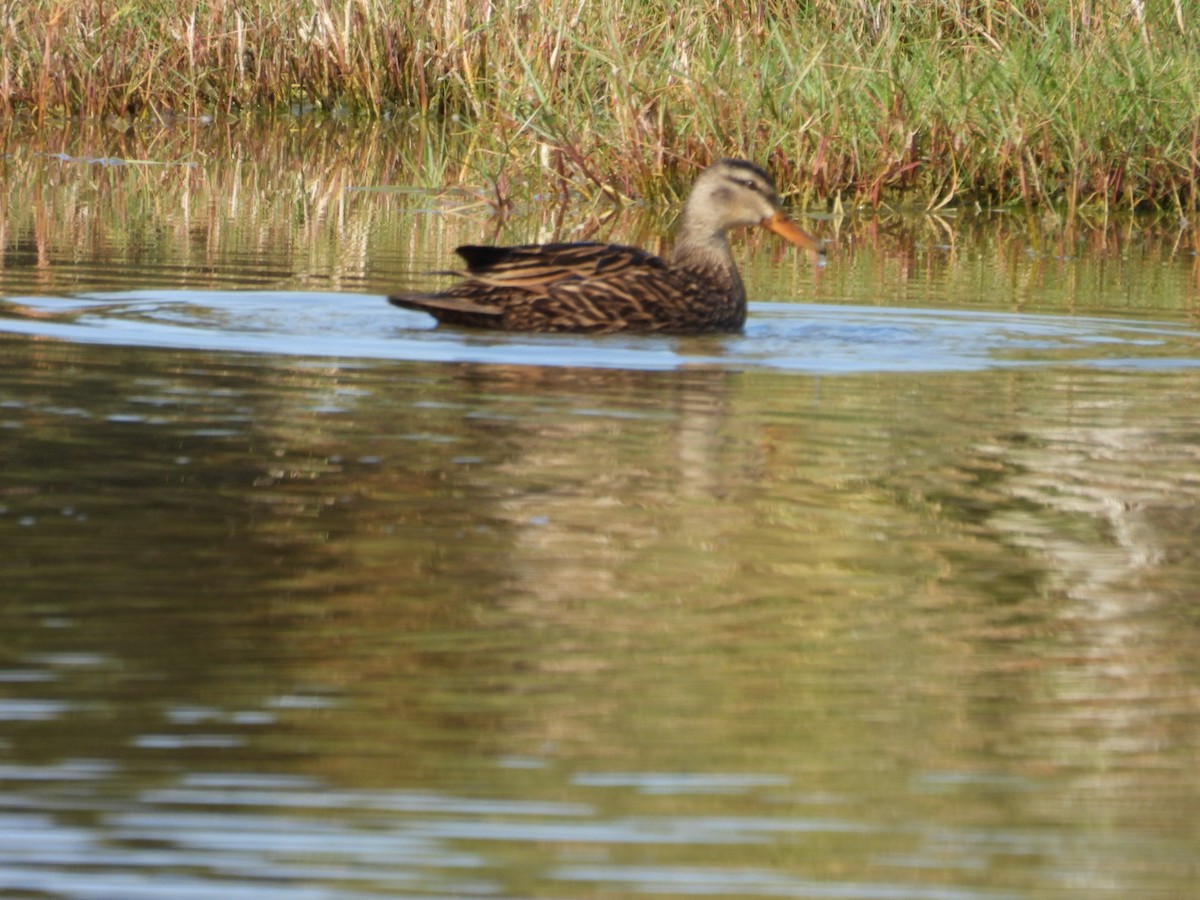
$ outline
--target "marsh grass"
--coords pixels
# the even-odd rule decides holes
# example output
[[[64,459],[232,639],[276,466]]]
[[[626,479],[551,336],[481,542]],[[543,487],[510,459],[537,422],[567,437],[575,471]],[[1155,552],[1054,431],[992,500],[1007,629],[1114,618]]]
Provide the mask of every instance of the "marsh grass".
[[[0,295],[71,294],[129,288],[320,290],[385,293],[445,283],[435,273],[454,265],[453,247],[463,243],[601,239],[666,250],[671,222],[656,203],[614,205],[603,197],[562,205],[515,200],[505,216],[496,215],[488,185],[464,171],[442,173],[457,186],[445,190],[427,176],[423,160],[461,157],[458,137],[447,144],[439,132],[400,123],[279,116],[269,118],[115,128],[98,121],[50,123],[0,147]],[[831,266],[821,269],[767,234],[739,234],[737,252],[750,284],[784,284],[779,293],[832,304],[857,295],[922,306],[929,296],[950,297],[965,305],[1011,302],[1018,308],[1137,313],[1131,303],[1151,302],[1154,310],[1194,314],[1200,276],[1200,228],[1180,224],[1175,214],[1135,215],[1080,208],[1071,224],[1053,210],[1011,211],[823,216],[805,221],[831,241]],[[1122,290],[1122,280],[1137,281],[1138,290]]]
[[[1072,217],[1079,208],[1123,209],[1153,207],[1189,216],[1196,206],[1200,156],[1200,14],[1193,2],[1054,0],[1026,3],[895,0],[811,0],[807,3],[634,0],[599,2],[440,0],[401,4],[379,0],[205,0],[184,6],[160,0],[132,4],[101,0],[0,0],[0,114],[44,121],[53,116],[116,116],[132,120],[284,109],[424,120],[447,132],[461,155],[427,162],[439,176],[477,175],[487,180],[499,206],[524,192],[675,200],[699,166],[721,155],[744,155],[767,163],[796,204],[945,206],[1021,204],[1054,208]]]

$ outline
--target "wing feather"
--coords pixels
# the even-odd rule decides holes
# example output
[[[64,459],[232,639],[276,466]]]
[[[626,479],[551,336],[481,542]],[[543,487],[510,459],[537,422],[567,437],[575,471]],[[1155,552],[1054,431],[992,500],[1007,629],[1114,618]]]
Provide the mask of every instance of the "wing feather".
[[[666,264],[659,257],[637,248],[599,243],[575,243],[500,247],[469,245],[459,247],[456,251],[467,263],[467,276],[474,280],[494,287],[521,287],[534,290],[560,282],[616,275],[624,271],[642,268],[664,269]]]
[[[553,331],[604,332],[628,329],[680,332],[739,329],[746,313],[739,280],[727,288],[728,272],[668,266],[660,257],[634,247],[596,243],[574,243],[507,247],[465,245],[456,250],[466,264],[465,279],[441,292],[394,295],[388,299],[397,306],[424,311],[445,323],[517,331]]]
[[[498,316],[503,315],[503,307],[482,305],[474,302],[467,297],[444,294],[404,294],[388,296],[389,302],[397,306],[422,311],[437,309],[453,312]]]

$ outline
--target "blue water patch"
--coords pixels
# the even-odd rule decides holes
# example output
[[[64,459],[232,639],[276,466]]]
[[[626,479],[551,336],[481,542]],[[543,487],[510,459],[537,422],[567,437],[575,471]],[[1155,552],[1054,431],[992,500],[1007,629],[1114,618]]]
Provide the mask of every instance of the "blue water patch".
[[[1180,322],[1097,317],[786,303],[754,303],[743,334],[688,337],[641,335],[549,335],[482,332],[439,327],[425,314],[394,309],[378,294],[142,290],[63,297],[22,297],[0,300],[0,332],[84,343],[339,359],[485,363],[668,371],[689,367],[787,370],[812,373],[944,372],[1061,365],[1158,369],[1200,366],[1200,332]]]

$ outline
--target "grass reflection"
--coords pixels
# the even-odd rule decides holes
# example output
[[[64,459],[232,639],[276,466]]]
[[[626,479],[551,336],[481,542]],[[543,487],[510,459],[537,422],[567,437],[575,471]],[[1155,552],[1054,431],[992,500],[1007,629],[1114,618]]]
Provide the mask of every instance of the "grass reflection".
[[[456,265],[453,249],[459,243],[602,239],[666,249],[670,211],[655,203],[616,204],[603,197],[553,194],[511,203],[498,198],[490,174],[473,166],[461,141],[438,130],[395,122],[353,123],[329,119],[249,119],[204,125],[188,122],[113,129],[100,124],[65,123],[29,133],[11,123],[2,135],[0,194],[0,291],[10,295],[160,287],[267,288],[385,292],[426,287],[437,280],[429,274]],[[815,272],[807,262],[749,236],[741,252],[753,299],[767,296],[890,305],[948,305],[1032,310],[1195,312],[1200,281],[1197,228],[1170,216],[1140,217],[1078,214],[1069,222],[1055,214],[958,210],[935,215],[878,214],[829,217],[807,223],[831,242],[830,266]]]

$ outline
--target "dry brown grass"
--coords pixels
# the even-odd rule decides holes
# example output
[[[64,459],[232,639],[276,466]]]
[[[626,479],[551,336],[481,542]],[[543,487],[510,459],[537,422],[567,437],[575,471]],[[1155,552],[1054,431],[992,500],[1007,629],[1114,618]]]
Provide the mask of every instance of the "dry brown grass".
[[[672,199],[699,166],[720,155],[747,155],[770,165],[795,201],[871,205],[908,203],[928,208],[965,203],[1046,205],[1063,209],[1159,207],[1191,215],[1200,171],[1200,14],[1191,4],[1050,0],[1028,3],[873,2],[724,2],[693,0],[685,10],[663,0],[624,0],[603,4],[453,0],[399,4],[375,0],[207,0],[184,7],[162,0],[127,5],[109,0],[1,0],[0,115],[46,120],[61,115],[143,117],[227,115],[247,110],[324,111],[430,123],[461,140],[469,167],[487,173],[500,199],[517,188]]]

